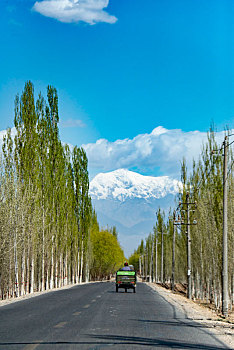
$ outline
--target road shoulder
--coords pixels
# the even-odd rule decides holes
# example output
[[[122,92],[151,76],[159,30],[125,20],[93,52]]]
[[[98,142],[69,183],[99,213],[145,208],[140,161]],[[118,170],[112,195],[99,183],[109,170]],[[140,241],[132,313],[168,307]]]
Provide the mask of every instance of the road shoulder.
[[[174,293],[170,290],[168,290],[154,283],[145,283],[167,300],[171,304],[175,306],[186,315],[187,318],[202,325],[206,328],[219,339],[219,340],[232,349],[234,342],[234,324],[230,322],[225,322],[216,315],[216,313],[202,306],[197,304],[191,300],[186,299],[184,296]]]

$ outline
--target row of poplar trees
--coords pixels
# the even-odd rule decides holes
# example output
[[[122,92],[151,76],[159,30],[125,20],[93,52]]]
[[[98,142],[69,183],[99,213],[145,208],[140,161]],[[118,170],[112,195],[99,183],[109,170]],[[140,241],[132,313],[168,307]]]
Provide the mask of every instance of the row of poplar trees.
[[[188,173],[185,159],[181,165],[181,180],[182,186],[175,209],[175,221],[172,209],[168,216],[159,208],[156,213],[156,223],[153,230],[141,244],[130,258],[130,263],[135,264],[136,268],[141,270],[142,275],[153,281],[170,284],[172,280],[172,272],[173,232],[175,228],[175,254],[174,281],[178,283],[177,287],[186,290],[187,286],[187,244],[186,225],[177,225],[173,228],[173,223],[186,221],[186,214],[183,205],[177,206],[179,202],[186,203],[186,194],[189,194],[189,202],[197,204],[191,205],[190,222],[196,224],[190,225],[191,239],[191,259],[192,297],[198,299],[215,304],[216,309],[220,310],[222,301],[222,246],[223,224],[223,147],[216,142],[214,128],[207,133],[207,141],[202,150],[199,160],[193,163],[193,168],[191,174]],[[234,301],[234,204],[233,154],[231,144],[228,149],[228,176],[226,180],[228,184],[228,260],[229,304],[230,308]],[[162,254],[162,239],[163,241],[163,257]]]
[[[71,150],[67,145],[63,145],[59,137],[59,131],[58,98],[56,89],[51,86],[47,87],[47,100],[40,94],[35,102],[33,85],[29,80],[25,85],[21,96],[16,96],[15,103],[14,136],[9,128],[3,142],[0,169],[0,295],[1,299],[63,286],[72,283],[88,281],[91,275],[104,277],[107,273],[103,266],[99,267],[99,271],[95,272],[97,260],[91,240],[91,232],[97,236],[100,232],[95,212],[92,207],[89,191],[88,162],[85,150],[76,146]],[[124,257],[116,237],[114,243],[118,248],[121,256],[118,261],[111,262],[113,269],[123,262]]]

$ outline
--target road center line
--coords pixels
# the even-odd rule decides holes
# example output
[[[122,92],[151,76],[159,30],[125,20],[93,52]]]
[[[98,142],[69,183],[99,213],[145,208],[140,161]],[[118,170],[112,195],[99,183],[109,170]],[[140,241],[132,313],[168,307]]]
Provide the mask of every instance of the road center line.
[[[81,314],[80,310],[79,312],[76,312],[72,314],[75,316],[77,316]]]
[[[66,324],[68,323],[66,322],[62,322],[58,323],[58,324],[53,327],[55,328],[61,328]]]

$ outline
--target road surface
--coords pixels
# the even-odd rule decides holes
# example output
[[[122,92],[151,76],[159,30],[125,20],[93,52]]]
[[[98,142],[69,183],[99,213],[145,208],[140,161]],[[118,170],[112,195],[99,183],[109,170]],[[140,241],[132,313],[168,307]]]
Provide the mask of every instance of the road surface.
[[[123,289],[116,293],[114,283],[106,282],[80,285],[70,288],[48,293],[35,297],[0,307],[0,350],[7,350],[19,349],[28,350],[41,350],[96,349],[161,349],[165,350],[172,349],[193,349],[214,350],[227,349],[227,347],[214,337],[203,326],[188,320],[184,314],[171,305],[161,296],[144,283],[137,283],[136,295],[130,289],[126,294]]]

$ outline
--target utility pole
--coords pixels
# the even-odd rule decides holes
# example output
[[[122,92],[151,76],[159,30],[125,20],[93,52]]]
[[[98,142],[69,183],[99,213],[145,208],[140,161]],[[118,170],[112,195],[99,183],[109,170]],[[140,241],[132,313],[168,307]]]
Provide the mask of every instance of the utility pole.
[[[161,277],[161,283],[164,283],[164,234],[166,234],[166,232],[162,232],[164,231],[158,233],[161,233],[161,274],[160,279]]]
[[[163,267],[164,257],[164,243],[163,234],[163,230],[161,233],[161,283],[165,282],[164,281],[163,275],[164,271],[163,272],[164,265]]]
[[[181,211],[187,212],[186,213],[186,221],[185,223],[182,219],[175,222],[178,222],[174,225],[186,225],[187,245],[187,298],[190,299],[192,298],[191,277],[191,242],[190,229],[190,225],[196,225],[198,221],[194,220],[193,223],[190,223],[190,211],[195,212],[195,210],[194,209],[190,209],[190,205],[195,205],[195,209],[196,207],[196,202],[189,202],[189,192],[187,192],[186,195],[186,202],[184,203],[179,202],[179,206],[184,206],[187,208],[186,209]]]
[[[143,281],[145,271],[144,262],[144,254],[143,252],[142,259],[142,279]]]
[[[141,256],[139,256],[139,273],[141,277]]]
[[[176,218],[175,216],[175,212],[174,210],[173,217],[173,239],[172,256],[172,276],[171,287],[172,291],[174,291],[175,283],[175,234],[176,226],[175,222]]]
[[[152,282],[152,263],[153,249],[153,243],[152,246],[150,250],[150,254],[149,265],[149,282]]]
[[[155,229],[155,282],[156,284],[158,280],[157,269],[158,269],[157,266],[157,258],[158,260],[157,255],[157,246],[158,244],[157,233]]]
[[[226,318],[228,314],[228,237],[227,216],[227,157],[228,139],[226,135],[223,143],[224,149],[223,175],[223,251],[222,272],[222,313]]]
[[[230,134],[232,135],[226,135],[224,139],[223,146],[223,158],[224,156],[223,163],[223,235],[222,258],[222,313],[226,318],[228,315],[228,260],[228,231],[227,208],[227,197],[228,191],[227,187],[228,183],[227,182],[228,172],[227,168],[228,156],[228,148],[234,141],[229,144],[228,141],[228,137],[233,136],[234,136],[234,134]],[[213,150],[212,153],[213,154],[220,151],[221,150]]]
[[[146,250],[145,261],[145,280],[147,283],[148,269],[148,253]]]
[[[153,259],[154,247],[153,240],[152,240],[151,255],[151,267],[152,265],[151,270],[152,276],[151,279],[153,283],[154,277],[154,270]]]
[[[189,194],[187,191],[186,197],[187,215],[187,279],[188,289],[188,293],[187,295],[188,299],[191,299],[192,295],[191,288],[191,246],[190,227],[190,220],[189,201]]]

